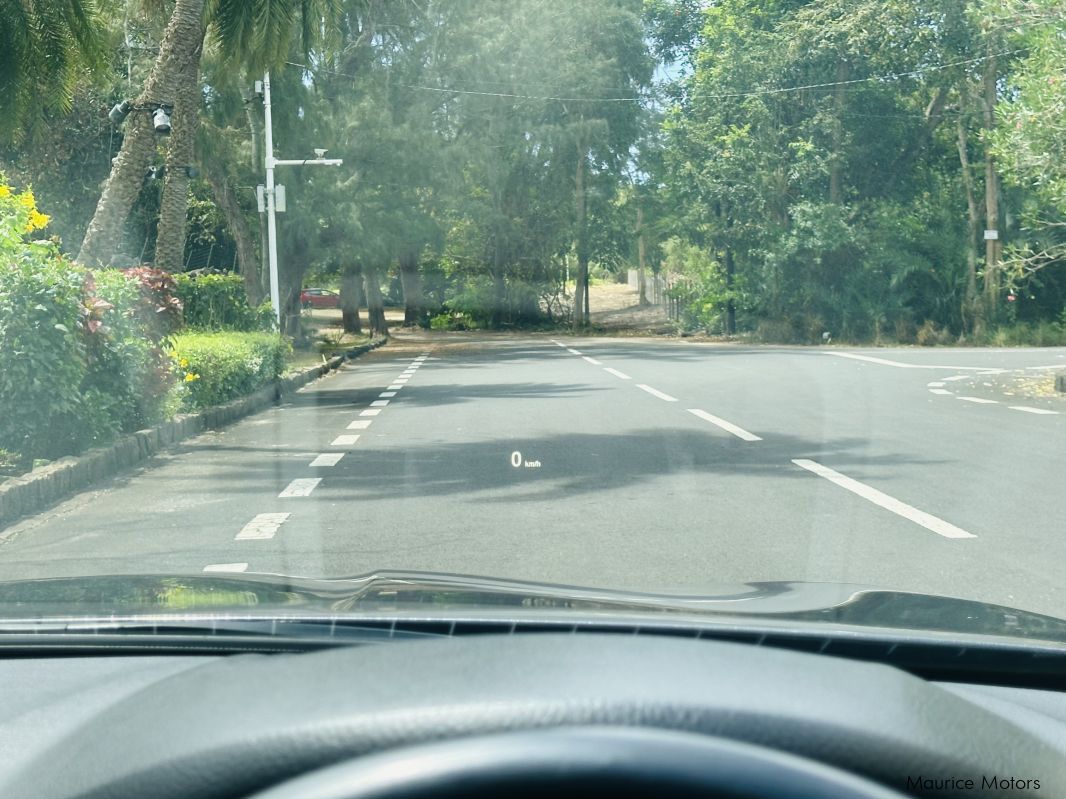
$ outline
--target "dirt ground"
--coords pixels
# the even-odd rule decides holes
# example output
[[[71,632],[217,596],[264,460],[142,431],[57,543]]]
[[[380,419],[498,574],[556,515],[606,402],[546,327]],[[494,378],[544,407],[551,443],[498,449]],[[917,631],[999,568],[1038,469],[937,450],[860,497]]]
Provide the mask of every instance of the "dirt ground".
[[[590,286],[589,295],[590,314],[592,325],[616,335],[645,335],[649,333],[665,333],[674,331],[668,319],[665,306],[640,306],[638,291],[625,284],[603,283]]]

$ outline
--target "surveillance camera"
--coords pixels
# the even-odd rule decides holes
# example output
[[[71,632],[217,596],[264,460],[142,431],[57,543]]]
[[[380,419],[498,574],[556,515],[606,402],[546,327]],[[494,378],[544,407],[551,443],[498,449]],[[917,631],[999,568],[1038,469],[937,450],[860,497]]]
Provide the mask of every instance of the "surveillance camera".
[[[163,107],[159,107],[153,114],[153,127],[155,132],[162,135],[168,135],[171,131],[171,117]]]
[[[317,158],[323,158],[327,152],[327,149],[315,148],[314,152]]]
[[[110,122],[116,126],[120,125],[128,115],[132,109],[132,103],[128,100],[124,100],[115,104],[108,114]]]

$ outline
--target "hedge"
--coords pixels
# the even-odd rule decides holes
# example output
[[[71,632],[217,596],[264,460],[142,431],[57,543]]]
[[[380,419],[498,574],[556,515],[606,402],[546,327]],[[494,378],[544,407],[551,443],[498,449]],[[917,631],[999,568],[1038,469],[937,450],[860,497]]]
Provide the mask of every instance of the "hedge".
[[[262,331],[273,329],[274,317],[268,302],[257,308],[253,308],[248,301],[242,276],[232,274],[211,274],[199,275],[175,274],[176,292],[183,305],[183,316],[186,327],[195,329],[214,330]]]
[[[279,377],[292,353],[291,346],[286,339],[275,333],[225,331],[221,332],[183,332],[173,336],[171,356],[178,373],[182,407],[188,411],[219,404],[253,392]]]

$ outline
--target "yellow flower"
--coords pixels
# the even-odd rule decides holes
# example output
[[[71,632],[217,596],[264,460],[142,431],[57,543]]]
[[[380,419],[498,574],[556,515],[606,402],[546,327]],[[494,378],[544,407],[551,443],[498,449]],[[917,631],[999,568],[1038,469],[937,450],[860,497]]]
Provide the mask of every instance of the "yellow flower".
[[[187,368],[189,364],[188,360],[184,358],[183,358],[179,360],[179,366],[182,368]]]
[[[189,383],[193,382],[196,380],[200,379],[200,375],[193,373],[187,373],[184,378],[184,382]]]
[[[35,209],[32,209],[30,213],[28,226],[30,230],[44,228],[49,224],[50,218],[48,215],[42,213]]]
[[[0,198],[5,198],[11,195],[11,190],[9,186],[0,184]]]
[[[18,196],[18,200],[21,205],[28,209],[35,209],[36,205],[34,196],[31,190],[27,190]]]

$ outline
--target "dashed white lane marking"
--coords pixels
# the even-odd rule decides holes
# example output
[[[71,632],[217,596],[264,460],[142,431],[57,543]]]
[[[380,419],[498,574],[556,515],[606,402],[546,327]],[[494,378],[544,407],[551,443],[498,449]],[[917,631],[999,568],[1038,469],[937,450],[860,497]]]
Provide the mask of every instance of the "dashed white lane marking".
[[[880,507],[890,511],[946,538],[959,539],[970,539],[976,536],[939,518],[892,497],[866,484],[848,477],[828,467],[808,459],[793,459],[792,463],[815,474],[824,478]]]
[[[359,434],[346,434],[336,437],[331,443],[332,446],[353,446],[359,439]]]
[[[970,379],[970,375],[956,375],[944,378],[943,377],[943,381],[948,382],[958,381],[963,380]]]
[[[334,466],[344,457],[344,453],[321,453],[308,465],[311,467],[329,467]]]
[[[393,380],[394,384],[405,384],[410,379],[409,376],[401,376]]]
[[[605,367],[605,371],[621,379],[627,380],[632,379],[628,375],[616,369],[609,367]]]
[[[379,408],[386,407],[391,401],[386,399],[384,400],[376,400],[371,402],[369,406]]]
[[[396,391],[386,391],[379,394],[379,397],[386,398],[396,397]]]
[[[394,392],[400,390],[404,386],[401,384],[388,385],[387,390]]]
[[[567,351],[574,355],[580,356],[584,354],[575,349],[571,348],[567,348]]]
[[[933,381],[927,383],[927,387],[933,388],[944,387],[944,382],[942,381]]]
[[[957,396],[956,399],[979,404],[998,404],[998,401],[984,398],[968,396]]]
[[[603,363],[591,357],[587,356],[582,356],[583,359],[591,364],[599,366]]]
[[[672,402],[676,402],[677,398],[673,397],[645,384],[637,384],[637,387],[654,396],[665,401]]]
[[[284,513],[263,513],[257,515],[240,530],[234,540],[267,539],[273,538],[282,524],[288,519],[291,514],[286,512]]]
[[[202,572],[245,572],[250,564],[242,562],[243,563],[230,563],[210,564],[202,568]]]
[[[297,497],[304,497],[309,496],[321,481],[322,478],[298,478],[291,481],[288,486],[279,493],[278,498]]]
[[[1057,415],[1060,413],[1054,410],[1048,409],[1025,406],[1008,406],[1010,409],[1034,414],[1045,415]]]
[[[562,348],[566,349],[567,345],[566,344],[556,340],[551,340],[551,342]]]
[[[941,388],[934,388],[929,390],[931,393],[939,395],[949,395],[953,393],[949,390]]]
[[[381,413],[382,408],[370,408],[362,411],[360,414],[362,416],[376,416]]]
[[[348,424],[346,429],[352,430],[355,429],[365,429],[369,427],[373,420],[354,420]]]
[[[877,357],[851,353],[827,351],[822,354],[900,368],[917,369],[934,369],[942,371],[988,371],[988,367],[964,366],[953,366],[918,364],[911,364]]]
[[[709,422],[730,433],[746,441],[753,442],[762,440],[762,438],[749,432],[740,427],[700,409],[687,409],[689,413]]]

